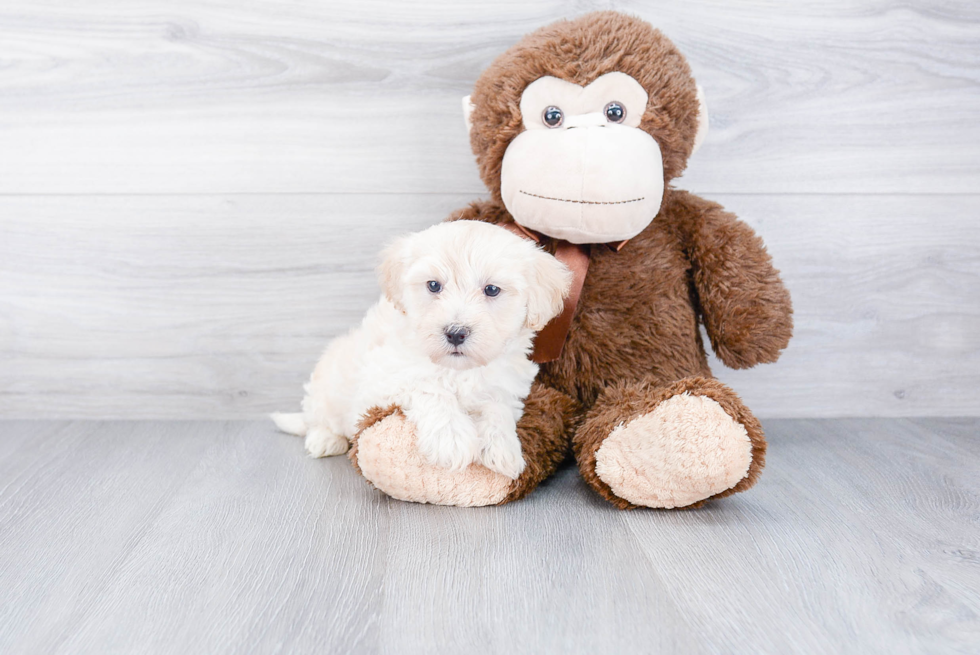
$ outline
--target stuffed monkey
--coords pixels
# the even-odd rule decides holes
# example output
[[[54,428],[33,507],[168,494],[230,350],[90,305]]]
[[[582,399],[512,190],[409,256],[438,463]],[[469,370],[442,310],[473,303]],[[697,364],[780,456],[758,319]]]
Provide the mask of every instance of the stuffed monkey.
[[[515,481],[475,465],[461,471],[438,470],[415,452],[413,428],[396,407],[378,408],[366,416],[349,456],[356,468],[380,490],[403,500],[472,506],[503,503],[525,497],[572,453],[585,482],[616,507],[690,508],[752,487],[763,468],[766,444],[760,424],[732,390],[711,376],[698,326],[703,325],[718,358],[733,369],[775,361],[793,333],[791,300],[758,235],[721,206],[670,186],[705,136],[707,116],[703,97],[683,56],[668,39],[644,21],[615,12],[598,12],[538,29],[503,54],[480,76],[471,97],[464,100],[472,148],[491,199],[473,203],[450,218],[489,221],[524,234],[567,263],[577,275],[565,311],[538,335],[533,358],[542,364],[517,428],[527,468]]]

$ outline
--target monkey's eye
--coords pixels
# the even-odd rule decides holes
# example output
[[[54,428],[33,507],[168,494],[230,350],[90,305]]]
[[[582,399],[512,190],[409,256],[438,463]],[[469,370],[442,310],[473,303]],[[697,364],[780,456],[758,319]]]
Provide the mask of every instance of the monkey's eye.
[[[500,292],[500,288],[494,285],[488,285],[484,288],[484,292],[486,296],[493,297],[497,296]]]
[[[563,121],[563,113],[561,109],[555,106],[549,106],[543,111],[542,118],[544,124],[550,128],[555,128],[561,125]]]
[[[442,285],[437,281],[427,281],[427,287],[430,292],[434,293],[438,293],[442,290]]]
[[[607,104],[604,110],[605,115],[608,121],[614,123],[620,123],[625,119],[626,113],[625,107],[621,103],[614,101]]]

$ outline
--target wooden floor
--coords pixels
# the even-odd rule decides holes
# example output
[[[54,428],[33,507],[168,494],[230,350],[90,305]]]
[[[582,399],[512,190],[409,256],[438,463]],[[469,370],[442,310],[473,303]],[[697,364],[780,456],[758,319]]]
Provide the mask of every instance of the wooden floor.
[[[498,508],[464,509],[407,504],[385,498],[355,475],[346,459],[314,460],[305,457],[300,440],[276,434],[266,422],[0,422],[0,653],[191,653],[286,652],[701,653],[975,652],[980,642],[980,419],[769,420],[769,469],[754,490],[693,512],[616,511],[593,494],[569,467],[525,501]]]

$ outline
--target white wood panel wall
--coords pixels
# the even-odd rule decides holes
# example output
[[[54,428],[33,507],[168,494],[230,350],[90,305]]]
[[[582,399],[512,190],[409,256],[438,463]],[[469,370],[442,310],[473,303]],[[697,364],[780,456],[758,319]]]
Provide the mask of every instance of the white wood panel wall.
[[[484,194],[459,113],[459,101],[488,62],[524,33],[555,19],[605,7],[637,13],[663,29],[684,50],[708,96],[712,132],[677,185],[726,204],[763,235],[795,298],[797,335],[781,362],[744,373],[715,369],[761,416],[980,415],[980,3],[893,1],[484,2],[367,0],[258,2],[133,0],[47,3],[8,0],[0,6],[0,417],[246,417],[295,404],[303,381],[325,341],[357,320],[377,294],[371,271],[376,250],[388,236],[438,222],[452,209]]]

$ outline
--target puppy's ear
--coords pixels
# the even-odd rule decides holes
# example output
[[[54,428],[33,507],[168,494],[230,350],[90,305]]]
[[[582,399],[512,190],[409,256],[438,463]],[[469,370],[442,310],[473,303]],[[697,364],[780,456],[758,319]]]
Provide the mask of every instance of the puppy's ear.
[[[697,85],[698,117],[698,126],[690,157],[693,156],[703,143],[707,135],[709,127],[709,121],[705,95],[704,91],[701,85]]]
[[[543,329],[551,319],[560,314],[564,306],[564,299],[568,296],[572,279],[572,272],[553,256],[532,245],[534,251],[528,276],[527,316],[526,323],[529,328],[536,331]]]
[[[376,270],[379,284],[384,295],[398,310],[404,311],[404,306],[402,301],[403,277],[408,262],[409,236],[399,238],[386,247],[381,254],[381,262]]]
[[[470,100],[471,96],[469,95],[462,98],[462,104],[464,119],[468,135],[471,131],[472,127],[472,114],[476,107]]]

